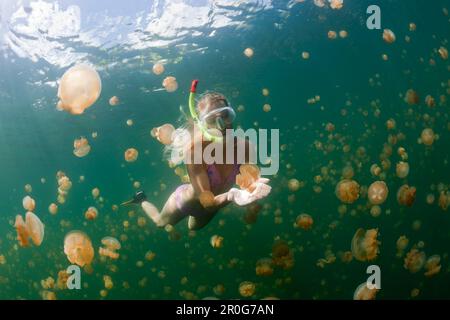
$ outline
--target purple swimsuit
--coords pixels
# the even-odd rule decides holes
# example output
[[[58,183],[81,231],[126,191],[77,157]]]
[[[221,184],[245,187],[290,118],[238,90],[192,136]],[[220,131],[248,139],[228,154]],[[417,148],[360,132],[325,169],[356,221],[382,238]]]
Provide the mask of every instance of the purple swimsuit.
[[[207,173],[212,194],[216,194],[219,190],[225,186],[232,185],[234,182],[236,177],[239,172],[240,164],[234,164],[233,171],[226,179],[222,179],[222,178],[218,170],[214,164],[210,164],[212,165],[207,165]],[[176,205],[179,210],[186,215],[190,215],[195,216],[195,209],[193,208],[182,200],[182,193],[190,184],[183,184],[178,187],[175,192],[176,201]]]

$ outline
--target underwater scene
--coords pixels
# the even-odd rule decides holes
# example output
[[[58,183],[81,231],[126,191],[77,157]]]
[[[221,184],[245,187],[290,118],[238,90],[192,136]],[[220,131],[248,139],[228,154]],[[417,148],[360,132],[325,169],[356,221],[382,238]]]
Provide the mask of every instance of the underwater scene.
[[[69,299],[196,299],[411,300],[450,299],[450,117],[450,64],[448,58],[450,31],[450,1],[352,0],[117,0],[0,0],[0,299],[62,300]],[[226,161],[207,161],[207,150],[213,158],[226,154]],[[246,151],[241,160],[235,150]],[[191,161],[200,149],[200,160]]]

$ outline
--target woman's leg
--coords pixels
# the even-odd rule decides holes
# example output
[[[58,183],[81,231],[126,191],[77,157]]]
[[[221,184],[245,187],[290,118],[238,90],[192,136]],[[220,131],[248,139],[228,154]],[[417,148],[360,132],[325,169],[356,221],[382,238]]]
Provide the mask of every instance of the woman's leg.
[[[185,201],[189,201],[193,194],[188,186],[180,186],[176,191],[172,193],[163,208],[160,214],[157,208],[151,203],[147,201],[142,201],[141,206],[149,218],[159,227],[163,227],[167,225],[167,224],[174,225],[186,217],[188,214],[183,212],[179,209],[178,205],[185,203]]]
[[[210,212],[206,213],[206,211],[203,215],[195,217],[193,216],[189,216],[188,224],[188,228],[191,230],[198,230],[202,228],[208,224],[216,214],[218,212]]]

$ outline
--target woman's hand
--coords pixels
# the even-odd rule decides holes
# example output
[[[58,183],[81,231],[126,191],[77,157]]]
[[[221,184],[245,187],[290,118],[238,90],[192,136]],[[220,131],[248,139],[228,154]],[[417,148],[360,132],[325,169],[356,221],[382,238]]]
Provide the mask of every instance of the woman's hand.
[[[242,190],[235,188],[231,188],[228,192],[227,196],[227,200],[235,203],[240,206],[244,206],[249,204],[255,201],[263,198],[267,196],[271,191],[271,186],[268,185],[269,179],[265,178],[260,178],[253,184],[255,188],[253,192],[250,192],[246,190]]]

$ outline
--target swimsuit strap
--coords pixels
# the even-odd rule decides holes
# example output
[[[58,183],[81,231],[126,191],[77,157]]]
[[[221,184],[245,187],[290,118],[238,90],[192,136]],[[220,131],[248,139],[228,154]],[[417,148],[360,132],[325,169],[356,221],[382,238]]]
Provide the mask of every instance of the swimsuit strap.
[[[214,192],[218,188],[223,185],[223,182],[220,174],[217,168],[214,164],[210,164],[208,165],[207,166],[207,172],[211,189]],[[236,177],[239,172],[240,166],[240,164],[234,164],[233,170],[231,174],[226,178],[225,183],[227,184],[234,183]]]

